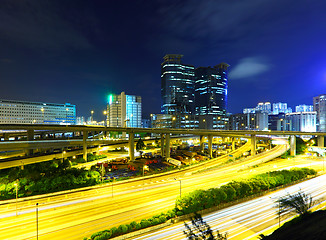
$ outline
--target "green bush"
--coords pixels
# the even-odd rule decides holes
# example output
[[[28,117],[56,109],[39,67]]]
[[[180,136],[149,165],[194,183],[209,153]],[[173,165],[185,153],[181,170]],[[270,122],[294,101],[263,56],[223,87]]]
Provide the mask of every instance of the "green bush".
[[[149,227],[151,223],[146,219],[142,219],[144,220],[141,220],[140,224],[142,228],[144,228]]]
[[[315,175],[317,171],[305,168],[296,168],[291,170],[287,170],[275,171],[258,175],[253,178],[239,181],[233,181],[218,188],[213,188],[206,190],[198,190],[185,194],[181,198],[178,197],[175,204],[175,211],[177,212],[177,216],[193,213],[205,209],[210,208],[224,202],[230,202],[237,199],[241,199],[271,188],[291,183],[298,180],[306,178],[309,175]]]
[[[118,229],[116,227],[112,227],[114,228],[111,228],[111,232],[113,237],[117,236],[118,234]]]
[[[118,232],[124,234],[128,232],[128,227],[124,224],[120,225],[118,228]]]

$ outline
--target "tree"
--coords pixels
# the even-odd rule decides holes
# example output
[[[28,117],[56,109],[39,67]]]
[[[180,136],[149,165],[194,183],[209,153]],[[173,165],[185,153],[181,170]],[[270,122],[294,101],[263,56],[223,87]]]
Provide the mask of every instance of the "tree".
[[[201,215],[197,213],[195,213],[193,218],[191,218],[192,227],[185,223],[184,222],[186,229],[184,232],[188,239],[195,240],[205,239],[210,240],[227,240],[227,233],[222,234],[217,230],[216,238],[213,234],[213,232],[210,227],[203,219]]]
[[[291,195],[292,194],[287,194],[286,196],[279,199],[276,202],[279,209],[279,214],[287,212],[294,212],[300,215],[306,214],[309,213],[309,210],[316,202],[312,200],[312,198],[310,194],[303,193],[301,190],[295,194]]]
[[[141,150],[145,148],[145,145],[142,139],[141,138],[137,141],[136,148],[137,152],[139,150]]]

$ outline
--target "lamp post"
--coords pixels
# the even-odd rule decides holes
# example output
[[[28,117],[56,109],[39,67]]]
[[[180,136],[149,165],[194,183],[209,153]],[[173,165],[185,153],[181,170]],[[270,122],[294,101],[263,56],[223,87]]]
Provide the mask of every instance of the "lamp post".
[[[18,185],[17,180],[14,184],[16,191],[16,217],[18,215],[17,208],[18,194]]]
[[[103,181],[104,169],[104,165],[102,161],[101,170],[101,179],[103,185]]]
[[[103,112],[104,116],[105,114],[104,126],[107,126],[107,112],[105,109]]]
[[[180,199],[182,194],[181,189],[181,180],[179,179],[174,178],[174,180],[178,180],[180,184]]]
[[[62,163],[64,160],[64,154],[66,154],[66,151],[62,151]]]
[[[93,122],[93,115],[94,111],[92,109],[91,111],[91,125]]]
[[[143,191],[144,189],[144,171],[147,170],[148,170],[148,166],[147,165],[143,165]]]
[[[36,203],[36,224],[37,236],[37,240],[38,240],[38,203]]]

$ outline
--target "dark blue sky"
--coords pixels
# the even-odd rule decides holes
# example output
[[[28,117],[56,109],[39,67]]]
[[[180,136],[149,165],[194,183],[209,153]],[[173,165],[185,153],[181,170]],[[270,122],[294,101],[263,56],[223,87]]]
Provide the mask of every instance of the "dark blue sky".
[[[77,104],[77,116],[89,116],[92,109],[98,119],[103,118],[100,114],[105,108],[107,93],[125,93],[142,96],[144,117],[148,117],[150,113],[160,113],[160,65],[164,55],[169,53],[184,54],[183,62],[197,66],[213,66],[221,62],[230,63],[228,98],[228,111],[234,113],[241,112],[244,107],[254,107],[259,101],[286,102],[292,107],[301,104],[312,104],[312,97],[326,92],[326,0],[243,0],[239,1],[211,0],[205,1],[191,0],[187,1],[167,0],[133,0],[129,1],[101,0],[42,1],[0,0],[0,98],[20,100]]]

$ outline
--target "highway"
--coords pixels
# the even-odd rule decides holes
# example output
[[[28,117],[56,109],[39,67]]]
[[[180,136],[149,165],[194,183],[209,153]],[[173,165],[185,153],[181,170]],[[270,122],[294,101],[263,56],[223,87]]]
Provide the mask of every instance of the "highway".
[[[226,208],[204,216],[202,217],[210,226],[213,231],[219,230],[222,233],[228,232],[228,239],[241,240],[258,239],[260,233],[269,234],[279,226],[279,221],[277,212],[278,210],[277,203],[275,206],[275,200],[288,194],[288,193],[293,194],[300,190],[300,189],[306,193],[311,194],[314,200],[319,200],[320,202],[324,202],[326,198],[326,174],[307,181],[282,189],[261,197]],[[169,227],[147,234],[132,238],[138,240],[142,239],[151,240],[163,239],[165,240],[186,239],[183,233],[185,229],[183,221]],[[288,214],[288,215],[281,216],[281,224],[290,219],[293,215]],[[187,221],[190,226],[191,222]]]
[[[257,165],[257,161],[273,155],[277,152],[286,150],[287,146],[281,145],[264,154],[248,158],[246,162],[241,162],[223,167],[211,168],[212,163],[208,163],[201,166],[203,170],[196,174],[192,175],[192,171],[178,171],[172,174],[122,183],[107,184],[102,187],[95,187],[90,190],[67,192],[62,194],[37,196],[18,202],[18,216],[16,216],[15,201],[9,201],[5,204],[0,205],[0,221],[1,239],[36,239],[36,220],[35,203],[39,203],[38,213],[39,239],[81,239],[97,231],[106,229],[124,223],[128,223],[150,217],[155,214],[173,208],[176,197],[180,194],[180,185],[178,180],[181,180],[182,194],[197,189],[205,189],[219,186],[241,176],[246,177],[273,169],[286,168],[295,165],[293,161],[283,160],[274,162],[272,168],[269,162],[253,168],[249,163]],[[307,165],[312,160],[298,159],[295,163],[298,167],[303,164]],[[323,163],[319,161],[314,161],[313,166],[320,169]]]

